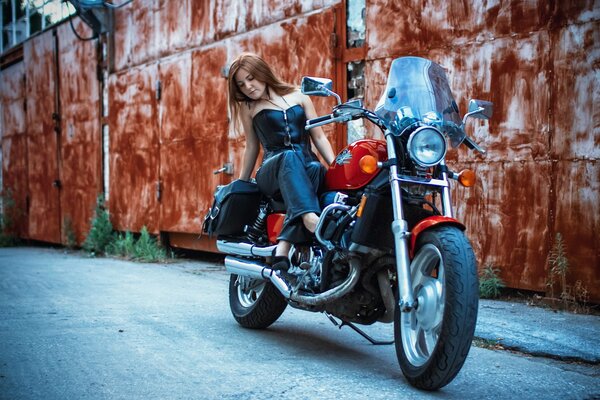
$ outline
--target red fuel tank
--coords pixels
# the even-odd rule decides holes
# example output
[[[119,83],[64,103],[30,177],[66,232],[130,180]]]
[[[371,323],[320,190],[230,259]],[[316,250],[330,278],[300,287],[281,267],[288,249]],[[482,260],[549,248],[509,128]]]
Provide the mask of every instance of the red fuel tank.
[[[361,170],[359,166],[359,162],[364,156],[369,155],[374,157],[379,161],[387,161],[387,151],[386,142],[381,140],[367,139],[363,139],[350,144],[337,155],[334,162],[329,168],[325,177],[325,186],[328,191],[335,190],[351,190],[361,188],[370,182],[380,170],[377,170],[372,173],[366,173]]]

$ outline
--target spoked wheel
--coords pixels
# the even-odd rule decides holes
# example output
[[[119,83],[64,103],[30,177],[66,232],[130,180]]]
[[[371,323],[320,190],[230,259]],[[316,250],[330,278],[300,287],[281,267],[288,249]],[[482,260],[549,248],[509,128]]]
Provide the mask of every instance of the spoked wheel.
[[[457,374],[463,365],[470,348],[476,324],[478,304],[478,282],[476,261],[470,244],[461,230],[451,226],[444,226],[421,233],[416,247],[417,251],[410,268],[411,272],[413,295],[418,303],[417,308],[409,312],[400,312],[397,306],[394,324],[396,350],[400,366],[406,378],[413,386],[427,390],[436,390],[448,384]]]
[[[263,280],[258,280],[233,274],[230,276],[229,291],[229,296],[230,308],[234,317],[239,324],[247,328],[260,329],[268,327],[278,319],[286,308],[287,303],[283,297],[271,283]]]

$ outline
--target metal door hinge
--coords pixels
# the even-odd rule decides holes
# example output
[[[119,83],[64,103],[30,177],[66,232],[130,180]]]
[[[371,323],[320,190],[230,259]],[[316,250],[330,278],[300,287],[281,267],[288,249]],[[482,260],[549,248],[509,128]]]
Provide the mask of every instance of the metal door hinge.
[[[156,197],[158,202],[160,202],[162,198],[162,181],[160,180],[158,180],[156,184]]]
[[[337,48],[338,44],[338,35],[335,33],[331,33],[330,39],[331,41],[331,48],[333,49]]]
[[[54,122],[54,131],[58,134],[59,134],[61,130],[61,126],[60,121],[61,123],[61,115],[55,112],[53,113],[52,114],[52,119]]]
[[[162,84],[160,80],[159,79],[156,83],[156,100],[159,101],[161,100],[162,92]]]

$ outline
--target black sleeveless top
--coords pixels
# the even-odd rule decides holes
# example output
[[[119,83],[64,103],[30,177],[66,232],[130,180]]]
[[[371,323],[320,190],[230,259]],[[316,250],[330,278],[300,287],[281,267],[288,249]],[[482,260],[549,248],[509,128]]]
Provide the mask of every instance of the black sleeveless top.
[[[308,132],[305,131],[306,116],[303,107],[298,104],[284,110],[270,109],[264,109],[258,112],[253,118],[252,122],[253,128],[259,139],[264,150],[263,162],[276,155],[287,150],[292,150],[301,153],[304,157],[305,162],[319,161],[311,148]]]

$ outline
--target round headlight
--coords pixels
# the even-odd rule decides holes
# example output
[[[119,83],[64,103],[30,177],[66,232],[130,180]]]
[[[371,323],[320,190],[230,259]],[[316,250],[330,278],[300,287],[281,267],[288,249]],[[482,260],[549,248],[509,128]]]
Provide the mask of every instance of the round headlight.
[[[446,141],[442,133],[437,129],[430,127],[421,127],[414,131],[409,137],[407,145],[409,154],[414,162],[423,167],[429,167],[437,165],[444,157],[446,153]]]

